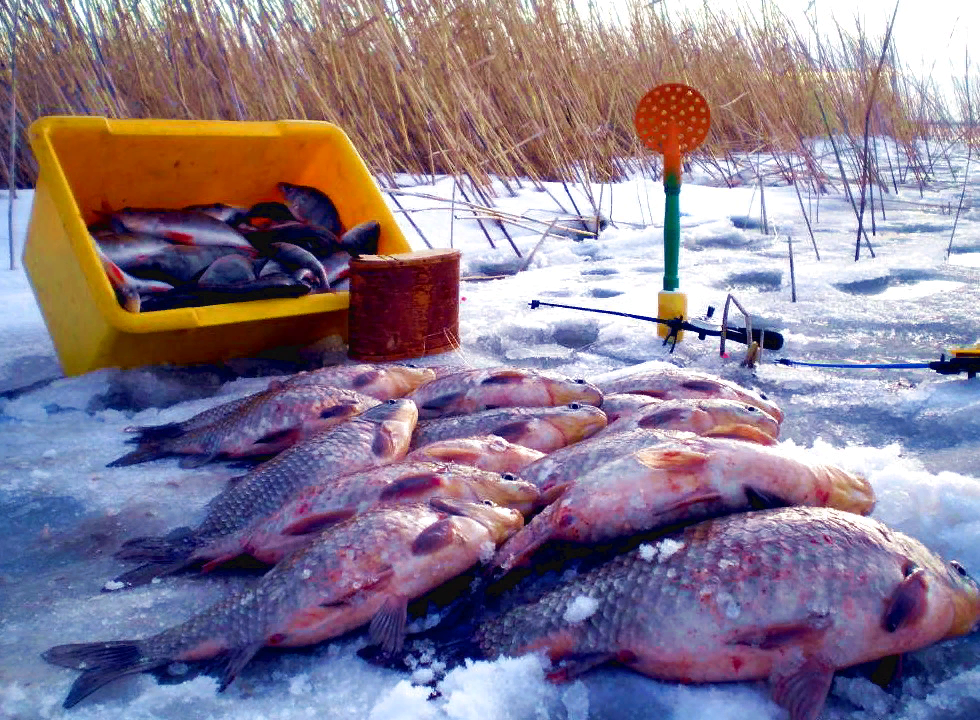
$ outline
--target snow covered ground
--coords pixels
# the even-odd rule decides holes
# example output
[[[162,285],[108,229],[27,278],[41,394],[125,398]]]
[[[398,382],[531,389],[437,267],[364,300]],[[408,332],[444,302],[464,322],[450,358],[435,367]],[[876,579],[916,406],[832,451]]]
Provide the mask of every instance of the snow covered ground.
[[[689,314],[697,317],[713,306],[718,320],[729,292],[752,314],[753,324],[782,332],[785,346],[765,354],[754,371],[740,366],[745,346],[728,343],[728,358],[719,357],[717,337],[700,341],[689,332],[671,355],[649,322],[572,310],[528,306],[533,299],[655,316],[663,272],[663,191],[661,183],[637,177],[602,189],[602,213],[613,221],[596,239],[539,238],[545,226],[571,204],[560,183],[499,197],[499,209],[544,219],[539,232],[507,226],[525,257],[537,247],[526,270],[497,226],[488,225],[495,251],[472,219],[451,220],[446,204],[408,194],[398,198],[414,219],[433,246],[463,248],[463,277],[461,292],[461,350],[417,361],[478,366],[504,364],[550,369],[589,379],[645,361],[667,361],[712,372],[766,392],[786,413],[781,441],[866,474],[879,497],[873,516],[980,574],[980,379],[921,370],[826,369],[781,365],[776,359],[832,363],[930,362],[952,346],[980,340],[980,202],[980,185],[969,178],[950,256],[946,256],[966,163],[965,152],[924,192],[910,184],[885,197],[885,217],[876,215],[873,260],[865,247],[854,261],[856,219],[840,188],[812,203],[817,260],[793,188],[775,181],[764,189],[767,215],[777,234],[761,234],[759,187],[724,188],[695,167],[681,192],[680,289],[687,294]],[[365,643],[359,636],[300,652],[262,653],[222,695],[210,676],[168,686],[142,675],[113,683],[68,712],[60,705],[77,673],[46,664],[39,654],[53,644],[142,637],[184,620],[245,580],[230,573],[203,578],[179,577],[121,593],[100,593],[103,583],[122,568],[110,555],[123,539],[197,523],[204,503],[237,471],[220,464],[181,470],[173,459],[109,470],[106,463],[126,452],[124,426],[183,419],[213,404],[266,386],[255,365],[242,378],[215,371],[102,370],[71,379],[60,378],[57,359],[23,270],[8,271],[4,236],[0,266],[0,555],[0,718],[143,718],[446,718],[492,720],[535,718],[784,718],[762,683],[687,687],[653,681],[624,670],[600,669],[567,686],[548,685],[535,658],[479,662],[451,671],[438,685],[442,697],[427,701],[430,690],[406,674],[370,666],[354,654]],[[823,718],[968,718],[980,714],[980,637],[967,637],[910,654],[900,684],[885,692],[858,674],[837,677]],[[452,179],[438,177],[435,183],[404,178],[403,191],[452,196]],[[16,205],[15,239],[22,244],[31,195],[22,191]],[[400,211],[399,222],[415,248],[425,244]],[[793,242],[797,302],[791,301],[789,235]],[[0,235],[6,232],[6,196],[0,196]],[[589,206],[580,187],[571,187],[580,211]]]

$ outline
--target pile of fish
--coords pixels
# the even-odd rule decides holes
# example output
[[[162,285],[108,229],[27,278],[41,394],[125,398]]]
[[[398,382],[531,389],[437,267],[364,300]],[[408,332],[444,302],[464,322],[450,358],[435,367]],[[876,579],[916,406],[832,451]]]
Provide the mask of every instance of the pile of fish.
[[[373,220],[346,229],[331,198],[315,187],[280,182],[276,185],[285,202],[260,202],[248,208],[219,203],[172,209],[127,208],[106,213],[88,228],[105,271],[122,307],[133,313],[271,298],[299,297],[303,295],[347,290],[350,259],[361,254],[377,254],[381,225]]]
[[[980,622],[980,589],[961,564],[944,561],[917,541],[869,518],[876,496],[866,478],[778,443],[783,412],[761,394],[716,376],[677,368],[639,369],[599,383],[514,367],[476,368],[345,365],[304,372],[176,423],[131,428],[138,448],[109,465],[156,461],[174,454],[198,463],[271,454],[210,500],[201,524],[124,542],[116,558],[138,564],[104,585],[111,592],[179,573],[186,582],[246,555],[272,567],[255,582],[184,622],[147,639],[58,645],[42,654],[51,663],[81,671],[63,705],[70,708],[99,687],[127,674],[164,671],[172,663],[207,663],[225,689],[260,648],[312,645],[366,627],[377,661],[396,665],[412,638],[406,634],[410,603],[432,595],[463,574],[475,579],[449,602],[467,622],[440,622],[433,633],[465,634],[451,643],[476,659],[542,652],[552,664],[549,678],[559,683],[610,661],[657,679],[684,682],[769,680],[773,698],[796,720],[819,717],[836,670],[905,652],[974,630]]]

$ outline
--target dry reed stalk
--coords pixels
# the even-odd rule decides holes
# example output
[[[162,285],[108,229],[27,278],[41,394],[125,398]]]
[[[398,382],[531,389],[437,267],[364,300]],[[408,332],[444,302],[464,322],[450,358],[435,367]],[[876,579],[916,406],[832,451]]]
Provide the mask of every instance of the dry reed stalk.
[[[538,188],[544,180],[580,183],[584,188],[653,170],[631,125],[635,103],[649,87],[662,82],[686,82],[700,89],[713,109],[712,130],[702,149],[685,159],[720,172],[716,159],[751,150],[777,154],[802,148],[801,139],[824,134],[815,95],[833,109],[835,128],[851,140],[846,128],[857,127],[868,101],[867,89],[838,68],[859,65],[868,48],[838,27],[837,41],[820,40],[815,53],[771,3],[761,16],[710,9],[670,16],[638,0],[631,3],[618,24],[579,9],[573,0],[539,0],[532,5],[479,0],[350,0],[344,3],[315,0],[230,0],[219,6],[200,0],[142,0],[137,5],[125,0],[23,0],[24,28],[16,52],[23,82],[17,84],[20,130],[0,129],[4,147],[37,116],[58,113],[137,117],[263,120],[293,118],[330,121],[342,126],[374,172],[391,186],[397,173],[469,177],[475,193],[492,204],[495,178],[509,194],[526,178]],[[898,165],[922,178],[930,164],[947,157],[952,135],[942,128],[945,111],[933,88],[904,74],[890,49],[887,78],[874,103],[879,129],[895,138],[902,152]],[[19,154],[16,177],[33,183],[37,165],[28,152]],[[806,151],[804,181],[824,184],[818,159]],[[922,158],[917,144],[928,138],[932,141]],[[9,69],[1,68],[0,78],[9,83]]]

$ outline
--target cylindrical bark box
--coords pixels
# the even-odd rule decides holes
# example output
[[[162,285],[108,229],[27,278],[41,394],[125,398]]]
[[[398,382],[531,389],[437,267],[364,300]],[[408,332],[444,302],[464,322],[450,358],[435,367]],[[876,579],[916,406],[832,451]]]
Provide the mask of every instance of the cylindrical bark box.
[[[372,363],[418,357],[450,351],[459,347],[459,307],[460,251],[455,249],[438,249],[388,255],[363,255],[350,262],[348,357]]]

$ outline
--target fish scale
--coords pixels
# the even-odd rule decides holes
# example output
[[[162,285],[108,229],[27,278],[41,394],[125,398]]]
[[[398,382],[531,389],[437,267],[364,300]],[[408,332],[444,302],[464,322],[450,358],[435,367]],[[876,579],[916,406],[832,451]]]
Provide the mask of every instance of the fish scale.
[[[792,720],[815,719],[822,708],[834,670],[907,651],[974,630],[980,620],[980,590],[958,563],[946,563],[916,540],[860,515],[824,508],[787,508],[733,515],[705,521],[625,553],[550,590],[532,604],[519,606],[481,623],[474,637],[489,658],[546,649],[557,668],[552,679],[564,679],[606,660],[617,660],[640,672],[663,680],[702,682],[770,679],[776,702],[791,709]],[[567,615],[570,605],[581,596],[597,601],[595,612],[579,622]]]
[[[209,502],[204,520],[197,528],[163,538],[138,538],[127,541],[117,555],[120,559],[146,561],[143,565],[116,578],[114,582],[127,586],[148,582],[155,577],[185,568],[194,550],[218,538],[232,534],[257,518],[275,511],[294,491],[331,476],[342,475],[393,462],[405,456],[417,418],[417,408],[411,400],[402,398],[388,400],[335,427],[327,429],[288,449],[232,482],[229,487]]]
[[[473,412],[469,414],[432,419],[420,422],[413,436],[411,449],[415,450],[439,441],[484,435],[496,435],[512,443],[547,453],[578,442],[592,435],[606,425],[606,416],[598,407],[574,402],[563,406],[525,407],[505,407]]]
[[[164,667],[172,662],[192,662],[213,659],[222,676],[218,691],[225,689],[262,646],[292,647],[309,645],[336,637],[370,622],[370,637],[391,652],[400,648],[404,636],[408,602],[473,566],[485,555],[485,546],[495,546],[523,523],[518,511],[485,504],[438,498],[425,503],[394,507],[376,506],[317,536],[313,544],[290,555],[250,587],[234,593],[184,622],[145,639],[60,645],[46,650],[42,657],[53,664],[82,671],[63,704],[68,709],[98,688],[122,676]]]
[[[318,477],[343,474],[390,462],[407,452],[407,437],[402,444],[396,439],[388,446],[378,447],[377,433],[380,423],[396,421],[407,426],[409,434],[418,416],[413,402],[400,398],[377,406],[345,423],[317,434],[307,441],[286,450],[239,479],[209,503],[207,517],[200,527],[199,534],[203,536],[225,534],[241,528],[248,520],[274,511],[295,489],[315,482]]]

